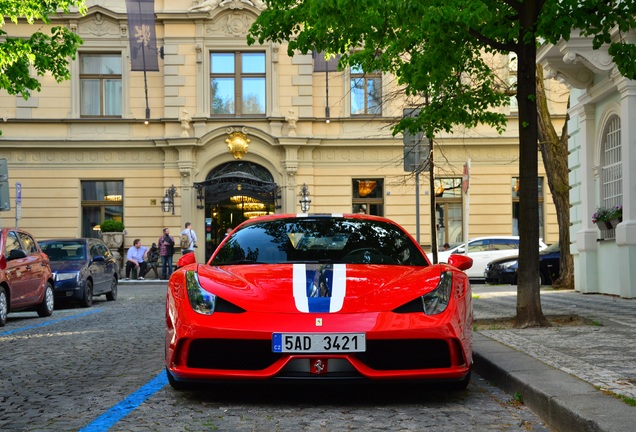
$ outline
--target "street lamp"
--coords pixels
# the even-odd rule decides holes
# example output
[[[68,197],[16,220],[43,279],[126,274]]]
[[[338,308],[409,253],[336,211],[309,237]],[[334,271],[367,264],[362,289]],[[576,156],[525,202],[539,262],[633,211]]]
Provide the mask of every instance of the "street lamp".
[[[165,195],[162,200],[162,208],[163,212],[169,212],[171,211],[174,216],[175,212],[175,202],[174,198],[177,196],[176,189],[172,184],[170,188],[166,189]]]
[[[303,213],[307,213],[310,209],[311,199],[308,198],[310,194],[307,187],[305,183],[303,183],[300,194],[301,198],[299,202],[301,206],[301,210]]]
[[[205,193],[204,186],[200,185],[195,185],[195,187],[197,191],[197,197],[198,201],[197,208],[200,209],[204,209],[205,207]]]

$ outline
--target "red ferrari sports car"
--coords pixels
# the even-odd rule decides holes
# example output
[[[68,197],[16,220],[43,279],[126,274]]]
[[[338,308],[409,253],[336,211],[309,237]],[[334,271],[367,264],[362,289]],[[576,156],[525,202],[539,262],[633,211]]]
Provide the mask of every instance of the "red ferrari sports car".
[[[182,256],[168,284],[166,308],[166,365],[168,380],[175,389],[187,388],[192,383],[226,380],[260,380],[287,379],[325,381],[331,379],[448,381],[453,388],[466,388],[472,368],[472,335],[473,315],[470,283],[463,270],[470,268],[473,259],[454,254],[447,264],[432,265],[420,247],[404,229],[388,219],[360,214],[300,214],[266,216],[249,220],[237,227],[218,247],[207,264],[196,264],[193,253]]]

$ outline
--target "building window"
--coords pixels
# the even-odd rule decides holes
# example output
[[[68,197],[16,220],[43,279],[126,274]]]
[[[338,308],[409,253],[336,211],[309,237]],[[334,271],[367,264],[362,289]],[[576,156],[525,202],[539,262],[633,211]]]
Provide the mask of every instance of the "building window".
[[[121,53],[111,54],[80,54],[80,116],[85,117],[122,117],[122,66]]]
[[[370,73],[366,73],[359,67],[351,67],[350,74],[351,106],[351,115],[381,115],[382,111],[382,80],[379,72]]]
[[[231,115],[235,116],[248,115],[264,115],[266,111],[266,64],[265,52],[214,52],[210,54],[211,110],[211,115]]]
[[[612,115],[608,120],[603,131],[601,146],[601,200],[600,207],[611,208],[623,204],[622,181],[622,164],[621,141],[621,126],[620,117],[616,115]],[[603,239],[615,238],[615,229],[601,231],[601,235]]]
[[[512,235],[519,236],[519,183],[520,179],[517,177],[513,177],[511,181],[512,195],[512,213],[513,217],[512,222]],[[538,190],[539,234],[541,239],[544,239],[543,194],[543,177],[538,177]]]
[[[601,146],[601,166],[602,164],[601,176],[602,186],[601,195],[602,201],[601,206],[609,208],[622,204],[622,168],[621,145],[621,125],[619,116],[613,115],[606,124],[603,134],[603,140]]]
[[[463,241],[462,202],[462,178],[439,178],[435,180],[436,218],[437,242],[440,247],[446,243],[452,245]]]
[[[518,63],[517,53],[511,52],[508,56],[508,86],[511,91],[517,92]],[[510,97],[510,113],[518,113],[518,102],[516,94]]]
[[[363,213],[380,216],[384,215],[383,209],[384,205],[383,196],[383,179],[374,178],[370,179],[353,179],[352,184],[352,207],[354,213]]]
[[[82,236],[95,238],[99,237],[99,227],[102,222],[106,220],[115,220],[123,222],[123,181],[81,181],[82,193]]]

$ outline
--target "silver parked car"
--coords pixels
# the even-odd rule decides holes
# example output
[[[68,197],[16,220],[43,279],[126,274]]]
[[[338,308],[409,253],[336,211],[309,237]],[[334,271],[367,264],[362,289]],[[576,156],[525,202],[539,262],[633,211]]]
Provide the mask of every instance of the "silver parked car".
[[[484,272],[488,263],[496,259],[520,254],[519,253],[519,236],[492,236],[472,239],[468,243],[468,250],[466,250],[464,242],[438,254],[438,262],[446,262],[451,254],[465,254],[473,259],[473,266],[466,272],[470,279],[477,280],[485,280]],[[539,240],[539,251],[544,249],[548,246],[541,240]]]

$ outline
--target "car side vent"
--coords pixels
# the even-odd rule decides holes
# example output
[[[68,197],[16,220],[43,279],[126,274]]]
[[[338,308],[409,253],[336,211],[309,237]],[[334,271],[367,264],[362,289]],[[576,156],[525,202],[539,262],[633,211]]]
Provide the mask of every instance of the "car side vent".
[[[405,313],[423,313],[424,309],[421,296],[393,310],[394,313],[404,314]]]
[[[216,300],[214,312],[218,312],[233,313],[237,314],[246,312],[246,310],[234,304],[219,297],[217,297]]]

